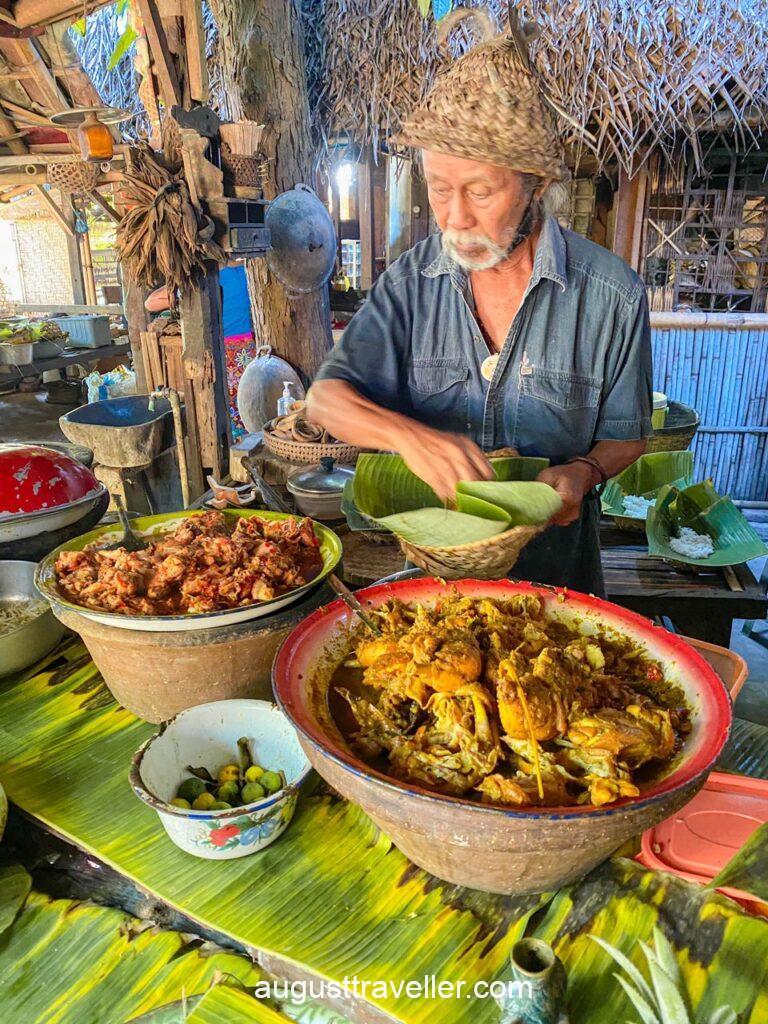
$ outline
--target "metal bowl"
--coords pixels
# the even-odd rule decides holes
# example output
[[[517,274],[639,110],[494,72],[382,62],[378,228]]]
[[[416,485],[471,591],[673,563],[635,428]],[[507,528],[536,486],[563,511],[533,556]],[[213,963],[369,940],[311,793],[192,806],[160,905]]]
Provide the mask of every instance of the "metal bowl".
[[[65,628],[54,616],[50,608],[37,592],[34,583],[36,564],[32,562],[16,561],[0,561],[0,606],[7,606],[23,600],[36,599],[40,602],[40,611],[36,616],[9,632],[0,634],[0,677],[6,676],[28,667],[54,648],[65,632]]]
[[[521,894],[554,890],[585,875],[626,841],[672,814],[690,800],[703,785],[728,736],[732,715],[730,699],[724,684],[709,664],[679,637],[622,608],[583,594],[506,581],[462,580],[453,584],[462,595],[506,599],[518,593],[536,593],[544,603],[548,614],[588,633],[600,628],[630,636],[653,657],[663,662],[669,680],[683,688],[692,709],[691,728],[678,759],[633,799],[624,799],[605,806],[513,808],[447,796],[395,779],[361,760],[346,742],[329,713],[327,694],[333,671],[347,653],[353,615],[341,600],[318,610],[303,621],[280,648],[273,670],[273,687],[279,705],[299,731],[301,744],[317,772],[346,798],[358,803],[411,861],[447,882],[498,893]],[[445,582],[428,577],[375,586],[356,593],[364,606],[377,606],[392,597],[431,605],[447,592]]]

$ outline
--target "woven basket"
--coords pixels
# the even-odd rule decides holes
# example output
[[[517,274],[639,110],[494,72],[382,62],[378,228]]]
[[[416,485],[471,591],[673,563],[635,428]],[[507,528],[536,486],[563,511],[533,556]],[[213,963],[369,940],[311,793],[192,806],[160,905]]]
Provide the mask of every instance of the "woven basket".
[[[100,173],[99,164],[80,161],[61,162],[47,165],[46,178],[49,184],[57,187],[67,194],[93,191],[98,181]]]
[[[224,142],[221,147],[221,158],[222,170],[225,176],[225,184],[237,187],[245,187],[263,190],[269,164],[259,155],[249,155],[233,153]]]
[[[447,547],[434,547],[416,546],[400,538],[400,548],[409,560],[428,574],[447,579],[475,578],[480,579],[503,579],[516,562],[522,549],[537,535],[544,530],[544,526],[519,526],[486,539],[463,545]]]
[[[318,464],[321,458],[328,457],[334,458],[338,463],[354,465],[362,448],[342,443],[328,443],[300,442],[278,438],[265,428],[262,433],[265,447],[275,455],[293,463],[308,464]]]
[[[669,409],[665,426],[656,430],[648,440],[646,454],[657,452],[686,450],[690,445],[699,427],[700,419],[695,409],[674,401],[669,403]]]

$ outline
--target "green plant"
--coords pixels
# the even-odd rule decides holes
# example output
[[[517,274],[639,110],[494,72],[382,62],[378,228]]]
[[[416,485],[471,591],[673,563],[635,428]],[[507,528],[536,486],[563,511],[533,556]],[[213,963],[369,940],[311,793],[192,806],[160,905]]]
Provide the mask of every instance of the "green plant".
[[[646,980],[640,970],[617,948],[596,935],[589,936],[604,949],[624,971],[626,976],[616,973],[615,977],[631,1001],[640,1018],[636,1024],[693,1024],[683,980],[673,949],[667,938],[658,927],[653,927],[654,949],[640,939],[639,943],[646,959],[650,975],[650,985]],[[738,1014],[729,1007],[723,1005],[705,1019],[695,1018],[696,1024],[738,1024]]]

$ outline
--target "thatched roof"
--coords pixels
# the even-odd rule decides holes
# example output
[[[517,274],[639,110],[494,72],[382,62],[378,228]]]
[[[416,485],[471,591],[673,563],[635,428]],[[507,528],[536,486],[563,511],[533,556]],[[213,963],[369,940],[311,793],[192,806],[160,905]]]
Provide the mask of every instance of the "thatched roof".
[[[576,151],[592,151],[601,166],[616,160],[629,170],[654,149],[675,162],[686,140],[698,158],[698,133],[711,130],[731,132],[745,150],[755,144],[755,134],[768,126],[768,4],[738,0],[669,0],[523,0],[516,6],[523,18],[536,22],[540,31],[531,46],[531,55],[548,94],[560,111],[565,140]],[[399,128],[402,116],[414,105],[440,66],[433,21],[421,19],[415,0],[303,0],[310,83],[319,129],[326,138],[344,134],[357,143],[378,146]],[[507,0],[464,0],[466,6],[486,7],[506,24]],[[453,44],[457,53],[467,45],[466,35]]]

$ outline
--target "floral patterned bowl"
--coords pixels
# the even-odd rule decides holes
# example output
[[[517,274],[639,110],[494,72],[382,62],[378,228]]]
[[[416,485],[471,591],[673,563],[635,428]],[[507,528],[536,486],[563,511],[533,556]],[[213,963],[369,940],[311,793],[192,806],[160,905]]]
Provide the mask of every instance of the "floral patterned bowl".
[[[274,704],[260,700],[238,699],[219,701],[193,707],[181,712],[167,723],[137,751],[132,761],[130,781],[136,795],[155,810],[171,840],[184,851],[205,859],[226,860],[245,856],[266,847],[285,831],[294,814],[299,787],[312,769],[301,748],[294,727]],[[237,740],[246,737],[255,761],[266,768],[284,773],[287,784],[283,790],[262,800],[229,810],[199,811],[180,809],[169,804],[189,765],[204,766],[212,772],[237,759]]]

